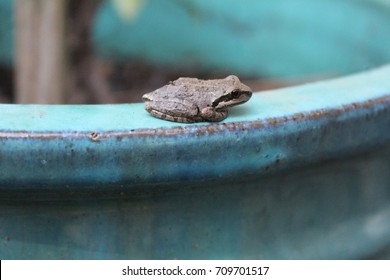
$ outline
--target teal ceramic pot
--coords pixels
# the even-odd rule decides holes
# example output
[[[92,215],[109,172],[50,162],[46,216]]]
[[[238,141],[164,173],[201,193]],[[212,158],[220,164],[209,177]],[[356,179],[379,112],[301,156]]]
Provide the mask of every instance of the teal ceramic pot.
[[[279,90],[256,93],[251,101],[231,111],[231,115],[221,124],[178,124],[153,118],[143,108],[142,104],[102,105],[1,105],[0,140],[0,237],[0,254],[3,259],[18,258],[125,259],[132,258],[173,259],[208,258],[227,259],[356,258],[379,257],[390,241],[390,78],[390,66],[339,79]]]
[[[170,32],[177,32],[178,21],[187,29],[188,14],[202,26],[208,26],[214,36],[219,39],[221,54],[213,60],[213,49],[208,53],[202,44],[213,46],[216,41],[175,45],[178,56],[183,48],[183,57],[191,44],[207,67],[225,67],[235,73],[264,73],[270,76],[298,76],[310,73],[333,73],[344,74],[371,66],[375,68],[339,78],[300,86],[255,93],[249,102],[231,109],[229,118],[220,123],[179,124],[154,118],[145,111],[142,104],[96,105],[0,105],[0,259],[331,259],[390,258],[390,69],[388,53],[389,7],[386,1],[296,1],[297,6],[276,0],[274,6],[263,3],[265,11],[239,6],[230,7],[233,18],[225,17],[229,7],[221,8],[220,14],[204,1],[190,1],[186,14],[177,7],[182,1],[165,1],[175,14],[175,24],[157,25]],[[150,38],[147,25],[139,27],[139,44],[146,57],[157,63],[171,63],[178,60],[166,55],[166,33],[154,32]],[[116,21],[108,21],[113,29],[99,29],[114,7],[105,3],[99,12],[96,23],[96,42],[101,54],[122,57],[133,57],[133,41],[123,41],[124,51],[103,45],[101,39],[108,34],[117,34]],[[161,1],[146,1],[132,22],[142,21],[142,12]],[[238,31],[241,37],[238,41],[248,43],[230,45],[228,36],[237,36]],[[234,50],[240,50],[240,58],[223,59]],[[345,11],[356,12],[363,17],[348,17]],[[153,14],[157,21],[166,14],[161,12]],[[266,40],[271,31],[274,35],[272,44]],[[264,19],[261,31],[253,30]],[[310,7],[318,5],[317,10],[304,8],[303,3]],[[230,33],[224,29],[228,18]]]

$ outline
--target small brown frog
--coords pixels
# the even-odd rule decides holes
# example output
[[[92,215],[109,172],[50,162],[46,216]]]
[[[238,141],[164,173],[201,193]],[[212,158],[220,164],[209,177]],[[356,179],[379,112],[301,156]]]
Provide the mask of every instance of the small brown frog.
[[[251,89],[247,86],[241,83],[239,79],[234,75],[230,75],[224,79],[206,80],[202,80],[195,78],[180,78],[152,92],[143,95],[143,100],[145,103],[145,109],[152,115],[158,118],[171,121],[187,123],[200,122],[218,122],[224,120],[228,115],[227,108],[241,104],[249,100],[252,95]]]

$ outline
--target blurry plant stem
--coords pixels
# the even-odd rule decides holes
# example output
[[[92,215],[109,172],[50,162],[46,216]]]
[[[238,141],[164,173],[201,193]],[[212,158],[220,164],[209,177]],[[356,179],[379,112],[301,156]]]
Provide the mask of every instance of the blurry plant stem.
[[[16,44],[16,103],[35,103],[48,104],[63,103],[64,99],[65,63],[65,20],[66,0],[16,0],[15,7],[16,30],[15,34]]]

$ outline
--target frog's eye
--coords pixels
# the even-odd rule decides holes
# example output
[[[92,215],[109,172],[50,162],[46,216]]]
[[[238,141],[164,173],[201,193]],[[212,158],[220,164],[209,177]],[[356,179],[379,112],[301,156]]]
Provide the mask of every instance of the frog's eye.
[[[236,90],[237,91],[233,91],[231,94],[231,95],[233,98],[237,98],[242,94],[240,92]]]

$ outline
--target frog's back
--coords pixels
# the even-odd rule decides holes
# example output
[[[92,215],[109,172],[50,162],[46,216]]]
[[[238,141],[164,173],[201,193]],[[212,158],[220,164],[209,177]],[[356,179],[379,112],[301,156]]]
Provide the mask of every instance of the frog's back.
[[[195,78],[182,77],[170,83],[171,87],[168,87],[167,90],[174,91],[177,97],[188,98],[197,96],[206,99],[213,99],[213,96],[218,95],[224,92],[230,85],[226,83],[226,79],[208,80],[202,80]]]
[[[225,93],[228,89],[232,87],[239,82],[238,77],[231,75],[226,78],[222,79],[206,80],[201,80],[196,78],[182,77],[175,80],[147,95],[153,95],[155,99],[162,100],[170,100],[174,99],[183,100],[197,105],[201,108],[208,106],[211,106],[214,100],[215,100]]]

